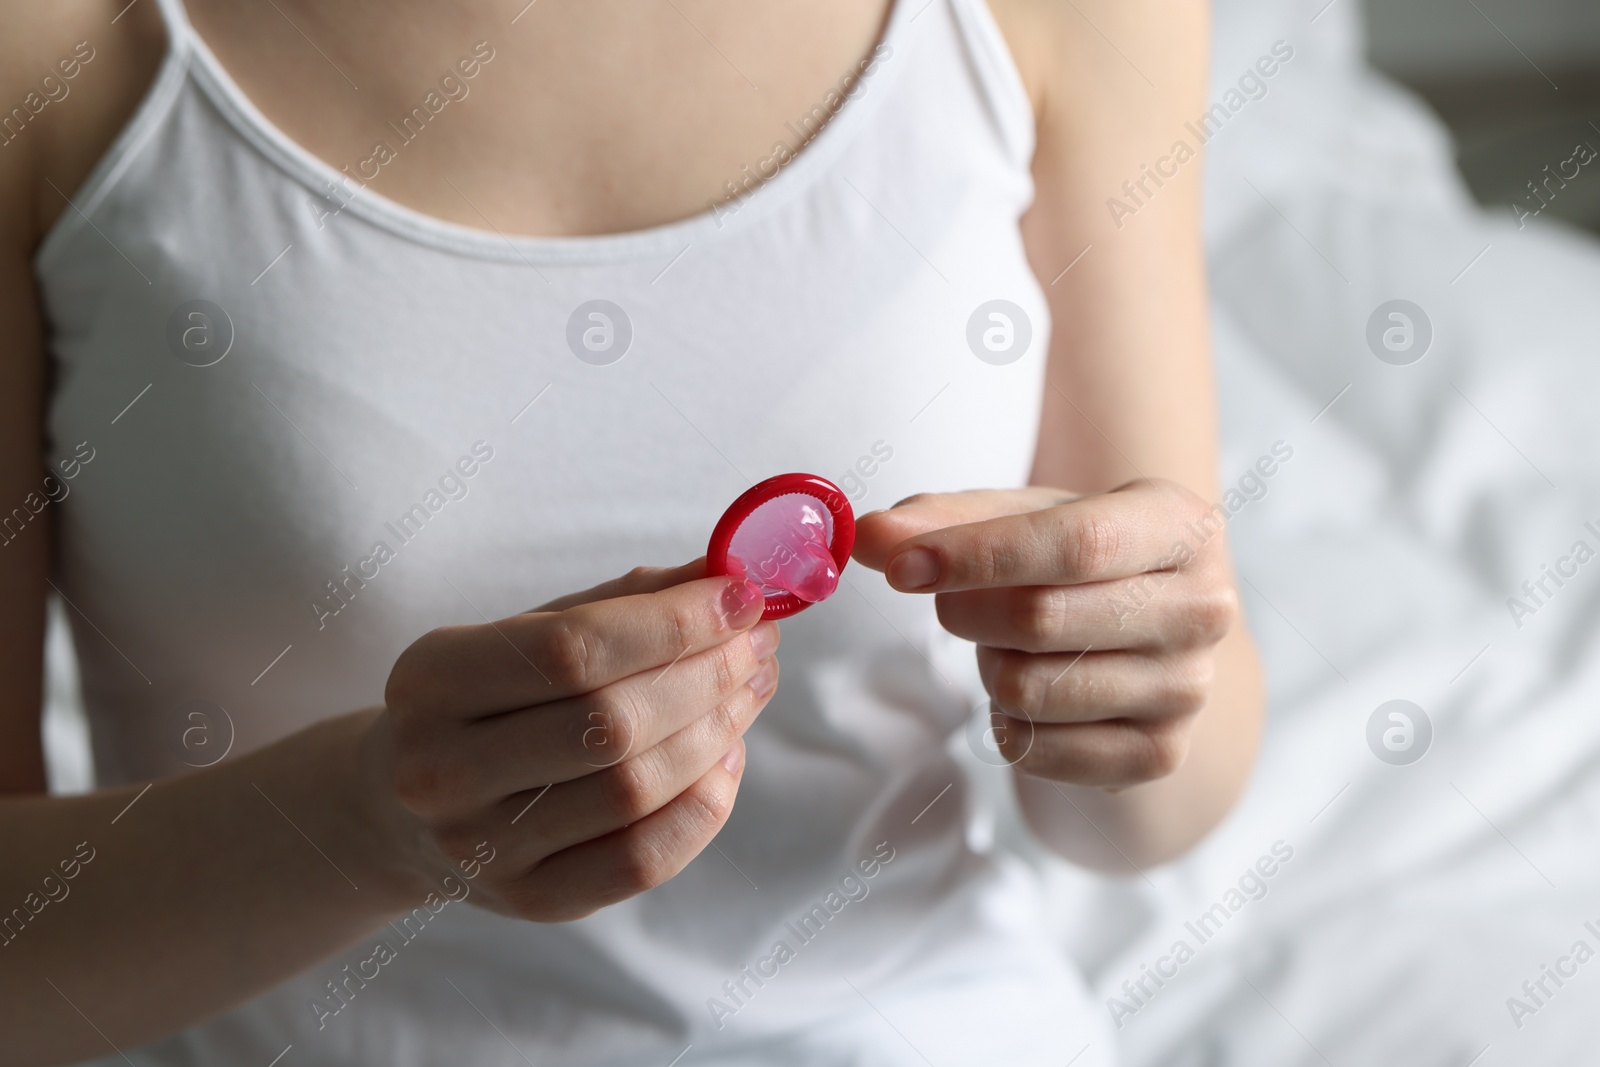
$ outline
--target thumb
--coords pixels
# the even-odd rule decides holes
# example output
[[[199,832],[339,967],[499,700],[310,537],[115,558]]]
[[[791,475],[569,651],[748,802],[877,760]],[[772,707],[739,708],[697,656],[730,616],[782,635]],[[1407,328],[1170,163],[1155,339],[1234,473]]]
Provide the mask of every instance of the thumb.
[[[901,501],[888,509],[872,512],[857,518],[856,537],[852,558],[863,566],[882,572],[895,547],[905,540],[934,530],[1030,512],[1075,500],[1075,495],[1060,490],[1040,487],[1026,487],[1015,489],[972,490],[948,493],[918,494]]]
[[[623,575],[583,591],[572,593],[548,602],[529,611],[547,612],[559,611],[587,603],[639,594],[654,593],[690,581],[706,577],[706,558],[702,556],[688,563],[674,567],[638,567]]]

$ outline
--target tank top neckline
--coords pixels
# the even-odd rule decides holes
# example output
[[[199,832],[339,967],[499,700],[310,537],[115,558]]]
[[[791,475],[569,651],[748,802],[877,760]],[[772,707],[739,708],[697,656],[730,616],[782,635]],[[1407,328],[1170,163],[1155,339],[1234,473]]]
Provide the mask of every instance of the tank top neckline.
[[[308,195],[329,198],[330,190],[339,189],[342,209],[400,238],[458,255],[527,265],[619,262],[682,254],[688,246],[743,227],[817,184],[881,98],[904,62],[895,61],[920,10],[908,11],[916,0],[891,0],[884,29],[873,49],[890,49],[856,97],[847,98],[822,127],[774,175],[737,199],[734,211],[722,206],[649,227],[612,233],[563,236],[511,234],[460,224],[414,209],[362,185],[300,144],[264,115],[241,89],[191,24],[183,0],[157,0],[166,33],[166,51],[156,76],[134,114],[38,247],[35,268],[47,264],[113,185],[130,156],[152,134],[192,73],[199,88],[232,129],[279,169],[306,187]]]

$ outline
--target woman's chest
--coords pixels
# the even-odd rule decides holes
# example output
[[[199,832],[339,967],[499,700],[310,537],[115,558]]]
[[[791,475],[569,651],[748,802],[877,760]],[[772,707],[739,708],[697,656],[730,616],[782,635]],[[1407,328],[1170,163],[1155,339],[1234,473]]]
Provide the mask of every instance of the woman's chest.
[[[189,0],[191,18],[219,61],[267,118],[327,163],[356,171],[385,196],[437,218],[519,234],[566,235],[618,232],[652,226],[705,211],[779,146],[796,153],[846,98],[871,64],[890,0],[782,0],[756,5],[591,0],[580,4],[441,4],[411,0],[384,9],[290,2],[267,6],[227,0]]]

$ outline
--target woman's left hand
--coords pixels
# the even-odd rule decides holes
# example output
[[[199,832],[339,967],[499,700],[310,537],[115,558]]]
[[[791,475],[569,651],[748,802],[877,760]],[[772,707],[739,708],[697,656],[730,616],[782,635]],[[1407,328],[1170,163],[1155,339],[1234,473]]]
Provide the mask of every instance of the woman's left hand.
[[[935,594],[938,618],[949,632],[975,642],[980,673],[993,704],[993,729],[1000,751],[1022,774],[1083,785],[1120,788],[1170,775],[1184,762],[1196,716],[1206,707],[1212,687],[1216,646],[1237,620],[1238,600],[1222,535],[1226,515],[1174,481],[1140,480],[1103,494],[1083,496],[1048,488],[922,494],[860,519],[854,558],[884,573],[895,590]]]

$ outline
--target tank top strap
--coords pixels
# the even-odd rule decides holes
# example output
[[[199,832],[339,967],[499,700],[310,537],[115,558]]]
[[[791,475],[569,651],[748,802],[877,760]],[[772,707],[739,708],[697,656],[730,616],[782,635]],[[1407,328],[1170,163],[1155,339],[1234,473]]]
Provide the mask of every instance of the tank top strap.
[[[950,9],[954,27],[973,67],[976,79],[992,118],[1013,161],[1025,167],[1031,165],[1036,136],[1032,102],[1012,53],[986,0],[929,0],[945,3]]]
[[[181,0],[154,0],[160,11],[166,37],[165,52],[156,76],[129,120],[73,196],[71,209],[60,214],[35,251],[34,267],[42,270],[54,260],[74,233],[81,229],[120,176],[130,158],[157,130],[166,113],[177,98],[186,80],[198,41]],[[116,18],[120,19],[133,4],[129,3]]]
[[[169,53],[180,54],[188,53],[196,37],[183,0],[154,0],[161,14],[163,25],[167,36]]]

